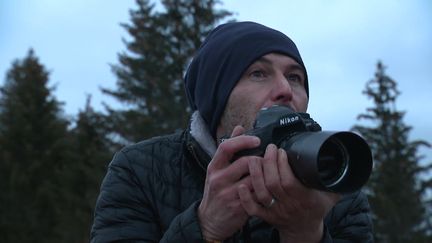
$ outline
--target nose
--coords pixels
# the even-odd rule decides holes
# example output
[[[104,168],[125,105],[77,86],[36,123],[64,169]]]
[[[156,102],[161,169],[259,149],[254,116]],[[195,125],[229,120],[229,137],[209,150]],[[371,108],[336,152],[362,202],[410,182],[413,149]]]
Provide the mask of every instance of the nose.
[[[272,101],[276,104],[285,105],[289,105],[292,100],[293,96],[292,88],[289,82],[284,75],[280,74],[282,75],[278,75],[275,78],[271,97]]]

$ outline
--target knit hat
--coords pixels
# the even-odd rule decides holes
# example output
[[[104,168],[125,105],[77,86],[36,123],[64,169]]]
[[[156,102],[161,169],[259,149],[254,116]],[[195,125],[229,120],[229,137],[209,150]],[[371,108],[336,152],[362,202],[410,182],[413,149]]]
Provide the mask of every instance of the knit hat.
[[[273,52],[283,54],[292,58],[303,67],[305,75],[305,89],[309,97],[308,83],[306,70],[298,50],[294,42],[284,34],[278,31],[257,23],[251,22],[233,22],[220,25],[211,31],[202,44],[189,66],[185,75],[185,87],[188,100],[193,111],[198,110],[206,123],[209,127],[211,135],[215,137],[217,128],[231,92],[248,67],[256,60],[265,55]]]

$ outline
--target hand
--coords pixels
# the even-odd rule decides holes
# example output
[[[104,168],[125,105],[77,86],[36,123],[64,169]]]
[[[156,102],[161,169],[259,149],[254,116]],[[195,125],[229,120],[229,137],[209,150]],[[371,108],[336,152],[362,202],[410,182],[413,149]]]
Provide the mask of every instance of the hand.
[[[203,197],[198,209],[198,215],[204,239],[223,240],[231,236],[243,226],[249,217],[241,204],[237,191],[237,187],[242,184],[252,188],[249,175],[248,162],[249,157],[243,157],[231,163],[234,154],[239,151],[256,147],[260,144],[259,138],[251,136],[237,136],[244,133],[244,128],[237,126],[234,130],[231,137],[220,144],[212,160],[208,165]]]
[[[321,191],[305,187],[294,175],[289,165],[286,152],[282,149],[278,149],[272,144],[267,147],[264,158],[256,158],[249,161],[249,168],[253,189],[252,193],[247,184],[240,184],[238,188],[239,195],[243,206],[249,215],[259,217],[277,228],[280,236],[281,242],[320,242],[323,232],[323,220],[325,216],[336,203],[339,199],[340,195],[328,192]],[[273,197],[275,199],[275,203],[269,207]]]

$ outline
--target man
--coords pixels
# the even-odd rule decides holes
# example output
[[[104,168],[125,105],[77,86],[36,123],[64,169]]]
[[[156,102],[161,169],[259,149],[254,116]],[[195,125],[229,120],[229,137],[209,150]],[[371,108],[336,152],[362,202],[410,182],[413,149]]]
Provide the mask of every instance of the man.
[[[185,78],[186,93],[194,111],[189,128],[180,133],[151,139],[125,148],[115,155],[102,185],[95,212],[95,219],[91,234],[92,242],[112,242],[116,241],[137,242],[263,242],[372,242],[369,206],[366,197],[360,192],[342,196],[305,187],[293,174],[289,165],[286,152],[272,144],[268,145],[263,157],[245,156],[235,159],[235,153],[256,147],[261,143],[257,137],[242,134],[251,128],[259,110],[274,105],[285,105],[298,112],[305,112],[308,104],[308,82],[306,70],[296,46],[287,36],[275,30],[253,22],[239,22],[221,25],[212,31],[201,46],[188,69]]]

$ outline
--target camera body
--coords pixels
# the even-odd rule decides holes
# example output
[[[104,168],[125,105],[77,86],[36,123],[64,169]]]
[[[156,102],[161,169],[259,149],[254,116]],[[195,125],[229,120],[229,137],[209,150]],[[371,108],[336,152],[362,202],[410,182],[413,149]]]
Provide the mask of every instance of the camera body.
[[[294,112],[290,107],[274,105],[274,106],[262,109],[258,114],[252,130],[246,132],[246,134],[256,136],[261,139],[261,144],[257,148],[241,151],[236,156],[254,155],[259,156],[263,155],[268,144],[272,143],[279,147],[284,149],[287,153],[290,166],[297,178],[306,186],[321,190],[330,191],[338,193],[349,193],[360,189],[367,181],[371,173],[373,164],[371,151],[367,143],[357,134],[350,132],[340,132],[322,131],[320,125],[316,122],[306,113],[302,113]]]
[[[247,131],[246,135],[258,136],[261,140],[260,146],[256,148],[240,152],[239,154],[258,155],[262,155],[268,144],[272,143],[278,145],[285,139],[289,138],[300,132],[317,132],[322,130],[320,125],[312,119],[308,113],[298,113],[285,106],[274,105],[270,107],[261,109],[254,123],[253,130]]]

